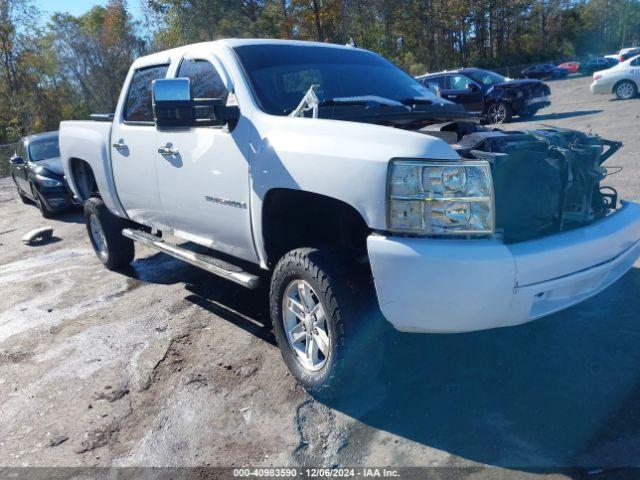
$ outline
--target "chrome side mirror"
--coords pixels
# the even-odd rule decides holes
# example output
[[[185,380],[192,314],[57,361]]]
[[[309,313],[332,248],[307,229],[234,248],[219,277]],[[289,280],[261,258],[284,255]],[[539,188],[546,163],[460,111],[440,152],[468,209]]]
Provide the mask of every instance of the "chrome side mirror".
[[[223,99],[219,98],[213,98],[193,99],[191,93],[190,78],[177,78],[173,79],[158,79],[154,81],[152,87],[154,123],[160,128],[204,126],[221,126],[238,119],[239,115],[238,107],[227,107]]]
[[[18,165],[23,164],[25,163],[23,158],[21,156],[15,155],[14,155],[9,160],[12,165]]]

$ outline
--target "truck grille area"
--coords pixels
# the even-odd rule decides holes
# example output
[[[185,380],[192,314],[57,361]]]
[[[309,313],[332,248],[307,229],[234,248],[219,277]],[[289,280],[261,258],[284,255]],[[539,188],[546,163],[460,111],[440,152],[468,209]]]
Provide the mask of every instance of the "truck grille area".
[[[496,233],[502,236],[505,243],[514,243],[538,238],[589,224],[616,208],[617,194],[612,188],[600,186],[600,182],[605,179],[607,172],[601,164],[620,148],[622,144],[572,130],[555,129],[507,132],[496,130],[477,131],[464,136],[454,147],[463,158],[488,160],[491,165],[494,184],[496,223]]]

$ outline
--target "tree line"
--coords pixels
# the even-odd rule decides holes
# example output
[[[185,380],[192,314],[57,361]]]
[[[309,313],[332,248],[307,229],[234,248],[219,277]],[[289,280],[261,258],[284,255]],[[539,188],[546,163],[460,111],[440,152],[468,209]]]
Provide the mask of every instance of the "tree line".
[[[87,117],[91,112],[112,112],[131,61],[140,55],[190,43],[228,37],[254,37],[300,39],[346,44],[351,42],[384,55],[413,74],[460,66],[500,67],[556,59],[585,58],[589,55],[615,51],[640,40],[640,0],[137,0],[140,13],[134,20],[126,0],[109,0],[106,6],[95,6],[80,17],[61,12],[45,16],[31,0],[0,0],[0,143],[12,142],[22,135],[56,129],[60,120]]]

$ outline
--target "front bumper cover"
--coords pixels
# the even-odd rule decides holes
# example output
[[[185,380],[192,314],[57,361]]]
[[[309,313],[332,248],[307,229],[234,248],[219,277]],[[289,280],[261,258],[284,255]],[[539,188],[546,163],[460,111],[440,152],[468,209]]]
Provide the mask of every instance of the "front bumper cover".
[[[72,194],[65,182],[65,185],[60,187],[43,187],[42,185],[36,184],[36,188],[40,194],[41,200],[46,204],[48,209],[56,212],[63,211],[78,205],[78,203]]]
[[[626,203],[618,211],[588,226],[539,239],[510,245],[492,239],[472,240],[428,239],[371,235],[368,239],[368,249],[378,298],[383,316],[400,331],[444,333],[473,331],[522,324],[566,308],[599,293],[629,270],[640,256],[640,204]]]
[[[612,92],[612,86],[610,83],[606,83],[601,81],[600,82],[596,82],[594,81],[590,86],[591,93],[596,95],[601,94],[611,94]]]

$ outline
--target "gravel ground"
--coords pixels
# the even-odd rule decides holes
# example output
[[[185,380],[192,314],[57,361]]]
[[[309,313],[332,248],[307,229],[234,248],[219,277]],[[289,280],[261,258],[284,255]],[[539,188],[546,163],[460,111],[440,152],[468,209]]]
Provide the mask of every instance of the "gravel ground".
[[[208,466],[363,465],[473,467],[463,475],[480,479],[485,465],[505,469],[505,478],[525,477],[539,467],[552,477],[565,477],[564,467],[624,466],[640,464],[640,346],[640,263],[611,288],[577,307],[521,327],[458,335],[409,335],[387,330],[376,344],[375,353],[386,357],[383,371],[361,395],[326,403],[307,395],[288,374],[270,332],[265,293],[245,291],[162,254],[140,248],[131,270],[120,274],[104,270],[91,251],[79,211],[45,221],[33,206],[21,204],[9,179],[0,180],[0,384],[0,466]],[[551,82],[553,105],[530,122],[509,125],[513,130],[541,123],[590,131],[625,142],[625,148],[608,163],[625,168],[609,182],[626,198],[640,200],[640,99],[623,102],[590,95],[587,78]],[[23,233],[46,224],[55,227],[55,242],[38,247],[26,247],[19,241]]]

